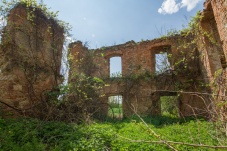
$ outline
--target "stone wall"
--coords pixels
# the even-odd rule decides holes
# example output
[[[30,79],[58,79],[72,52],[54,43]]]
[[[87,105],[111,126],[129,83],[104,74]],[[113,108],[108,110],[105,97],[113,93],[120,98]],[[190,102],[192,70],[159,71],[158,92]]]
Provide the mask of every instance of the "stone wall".
[[[0,106],[4,110],[8,110],[14,112],[13,108],[17,110],[21,114],[27,112],[27,109],[32,109],[32,107],[46,99],[46,93],[52,91],[55,87],[59,85],[61,79],[60,72],[63,42],[64,41],[63,30],[52,18],[48,18],[38,9],[28,8],[22,4],[17,4],[9,13],[7,21],[7,25],[4,29],[2,37],[2,41],[0,49],[0,101],[2,102]],[[34,18],[29,18],[27,14],[34,15]],[[5,102],[9,106],[4,105]]]

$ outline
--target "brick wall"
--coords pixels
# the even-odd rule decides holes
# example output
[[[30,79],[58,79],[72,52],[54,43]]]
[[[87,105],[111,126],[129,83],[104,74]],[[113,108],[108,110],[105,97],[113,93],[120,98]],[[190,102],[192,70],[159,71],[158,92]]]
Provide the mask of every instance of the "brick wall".
[[[27,8],[22,4],[18,4],[9,13],[7,21],[7,25],[2,36],[2,41],[0,49],[0,70],[1,68],[0,77],[0,100],[4,103],[6,103],[21,113],[25,113],[27,109],[33,107],[35,104],[45,100],[45,93],[54,89],[59,83],[61,78],[60,71],[63,42],[64,38],[63,34],[63,30],[52,18],[48,19],[41,11],[37,9],[33,12],[35,16],[32,21],[29,21],[27,17],[29,9],[32,10],[33,8]],[[6,110],[15,111],[3,104],[0,106]]]
[[[162,96],[177,95],[180,89],[175,85],[178,83],[184,84],[193,77],[189,75],[182,70],[173,68],[173,65],[184,57],[188,55],[188,64],[189,72],[192,73],[200,69],[191,62],[191,57],[197,55],[192,53],[190,57],[189,52],[191,52],[190,48],[187,49],[178,47],[179,43],[183,43],[182,39],[186,40],[186,41],[191,39],[178,36],[136,43],[132,41],[119,45],[101,48],[94,50],[90,50],[93,54],[93,60],[95,67],[91,76],[95,76],[101,78],[107,83],[102,92],[103,94],[102,101],[107,105],[109,96],[121,95],[123,98],[123,112],[124,116],[128,116],[132,115],[136,112],[142,115],[157,115],[161,114],[160,97]],[[181,99],[179,105],[180,110],[179,114],[183,116],[189,116],[200,111],[196,110],[192,111],[192,108],[203,109],[206,107],[200,98],[193,96],[191,98],[190,94],[179,93]],[[166,59],[168,59],[172,68],[170,71],[155,76],[155,62],[155,55],[165,51],[172,56]],[[110,57],[120,56],[122,60],[122,77],[115,78],[110,78]],[[82,46],[81,42],[77,42],[70,45],[72,55],[77,54],[83,58],[88,49]],[[184,90],[192,92],[196,91],[195,85],[191,85],[180,88]],[[195,75],[195,80],[197,79],[201,80],[201,74]],[[101,107],[103,112],[107,113],[107,106]],[[75,61],[73,66],[79,65]],[[74,69],[70,69],[72,73]]]

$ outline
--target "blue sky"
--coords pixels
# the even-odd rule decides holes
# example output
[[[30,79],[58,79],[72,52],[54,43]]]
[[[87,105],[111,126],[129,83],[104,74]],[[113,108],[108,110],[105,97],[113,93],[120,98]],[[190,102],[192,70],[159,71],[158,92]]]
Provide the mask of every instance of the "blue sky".
[[[166,33],[171,29],[175,29],[179,30],[189,22],[192,16],[195,16],[196,12],[203,9],[203,2],[206,0],[66,0],[62,1],[58,0],[42,0],[44,4],[53,11],[59,11],[58,18],[70,24],[72,28],[71,34],[73,39],[88,43],[89,48],[98,48],[103,46],[107,46],[124,43],[128,41],[133,40],[137,42],[143,40],[150,40],[161,36]],[[0,17],[0,25],[2,22],[1,15]],[[0,3],[4,0],[0,0]],[[36,0],[40,2],[41,0]]]
[[[43,0],[44,4],[53,11],[59,11],[58,18],[68,23],[72,26],[72,31],[70,31],[73,39],[88,43],[88,47],[92,49],[99,48],[103,46],[107,46],[124,43],[128,41],[133,40],[137,42],[143,40],[151,40],[159,37],[165,34],[172,29],[180,30],[184,26],[190,21],[191,17],[195,16],[196,12],[203,9],[203,2],[206,0],[66,0],[62,1],[58,0]],[[119,72],[121,67],[119,58],[112,61],[114,65],[111,70],[111,73]],[[1,22],[1,15],[0,17],[0,24]],[[40,2],[41,0],[36,0]]]
[[[103,46],[107,46],[124,43],[131,40],[138,41],[157,38],[164,34],[171,29],[181,29],[182,25],[186,25],[190,18],[195,15],[198,10],[202,10],[204,0],[66,0],[62,1],[58,0],[43,0],[44,3],[54,11],[59,11],[59,19],[69,23],[73,27],[71,32],[73,39],[88,43],[89,48],[98,48]]]
[[[73,39],[88,43],[88,47],[93,49],[101,47],[124,43],[128,41],[133,40],[137,42],[143,40],[150,40],[159,37],[168,32],[168,30],[175,29],[179,30],[190,21],[191,17],[195,16],[196,12],[203,9],[203,4],[204,0],[66,0],[62,1],[56,0],[43,0],[44,3],[54,11],[59,11],[59,19],[69,23],[72,27],[71,35]],[[113,58],[110,62],[110,75],[112,74],[121,73],[121,58]]]

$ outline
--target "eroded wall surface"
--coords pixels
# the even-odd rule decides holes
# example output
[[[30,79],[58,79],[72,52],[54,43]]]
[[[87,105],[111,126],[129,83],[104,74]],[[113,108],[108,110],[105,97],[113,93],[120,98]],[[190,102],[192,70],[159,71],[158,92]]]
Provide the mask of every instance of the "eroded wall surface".
[[[63,30],[53,19],[49,19],[38,9],[28,8],[22,4],[18,4],[9,13],[7,21],[7,25],[2,36],[2,41],[0,49],[0,101],[2,102],[0,106],[4,111],[17,111],[21,114],[25,114],[28,110],[32,110],[35,105],[45,100],[46,94],[54,89],[59,84],[61,76],[60,75],[60,70],[62,54],[63,40],[64,42]],[[34,18],[29,18],[27,14],[34,15]]]
[[[199,42],[198,43],[198,47],[200,52],[203,56],[202,61],[202,70],[205,74],[204,75],[205,79],[210,82],[215,79],[215,73],[219,70],[225,69],[226,67],[226,58],[227,46],[226,48],[227,42],[227,14],[226,16],[227,8],[227,2],[224,0],[212,0],[214,1],[207,0],[204,5],[204,9],[202,13],[203,17],[200,23],[201,26],[204,33],[202,35],[201,33],[201,38]]]
[[[107,104],[109,96],[121,95],[124,98],[122,103],[124,116],[129,116],[135,114],[135,112],[142,115],[161,115],[160,96],[175,96],[179,95],[179,116],[189,116],[202,111],[200,110],[205,110],[204,102],[198,97],[185,93],[177,93],[181,90],[189,92],[193,92],[197,91],[196,88],[200,87],[199,82],[203,80],[199,70],[198,61],[196,51],[190,51],[193,49],[180,47],[180,43],[191,40],[190,37],[173,36],[171,37],[137,43],[131,41],[124,44],[102,48],[90,51],[93,55],[93,60],[94,64],[92,73],[90,76],[98,77],[102,79],[106,82],[106,86],[103,89],[102,93],[104,94],[102,98],[103,104]],[[157,75],[155,69],[156,60],[155,55],[166,52],[170,56],[166,58],[169,62],[170,68],[166,71]],[[110,58],[116,56],[121,57],[122,63],[122,77],[115,77],[117,78],[110,77]],[[83,49],[87,49],[79,42],[71,44],[70,50],[72,54],[77,54],[75,59],[79,60],[80,56],[84,56],[88,51],[80,51]],[[187,69],[181,70],[185,64],[180,61],[184,58],[186,58],[188,62]],[[107,110],[108,106],[103,106],[101,110],[107,114]],[[72,62],[72,66],[76,67],[78,65],[78,61]],[[189,83],[189,87],[186,83],[192,79],[193,76],[194,83]],[[175,65],[179,62],[179,65]]]
[[[201,56],[201,64],[200,64],[203,75],[205,81],[210,84],[209,94],[213,94],[214,98],[210,97],[208,98],[212,100],[212,105],[220,104],[214,110],[220,115],[217,115],[221,117],[225,120],[227,119],[226,110],[227,106],[225,105],[226,99],[226,90],[227,86],[226,79],[226,75],[227,59],[226,61],[227,53],[227,0],[207,0],[204,4],[204,9],[202,13],[203,17],[200,24],[204,33],[207,33],[200,36],[200,40],[198,42],[198,46],[199,52]]]

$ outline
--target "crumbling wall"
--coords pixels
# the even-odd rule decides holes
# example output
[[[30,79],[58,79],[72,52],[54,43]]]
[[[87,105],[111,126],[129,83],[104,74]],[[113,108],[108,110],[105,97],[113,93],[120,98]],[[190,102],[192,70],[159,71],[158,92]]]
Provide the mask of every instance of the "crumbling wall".
[[[207,0],[204,6],[205,8],[204,12],[205,11],[209,11],[209,7],[211,7],[212,10],[210,10],[211,12],[213,9],[213,15],[215,20],[215,24],[217,27],[217,33],[219,37],[218,39],[220,39],[220,44],[225,55],[225,60],[227,57],[227,24],[227,13],[226,15],[227,9],[227,1],[225,0],[211,0],[213,1]],[[225,62],[226,64],[226,59]]]
[[[0,96],[1,106],[2,110],[17,111],[20,113],[26,113],[27,109],[31,109],[36,105],[46,99],[46,93],[51,91],[59,84],[61,79],[60,72],[63,42],[64,41],[63,30],[52,18],[47,18],[40,9],[28,8],[23,4],[17,4],[9,13],[7,20],[7,25],[4,29],[0,51]],[[29,18],[29,15],[34,16]]]
[[[226,2],[222,1],[218,1],[214,0],[216,1],[208,1],[204,4],[205,8],[202,13],[203,17],[200,23],[200,24],[202,28],[203,32],[200,36],[202,36],[200,41],[199,41],[198,45],[200,52],[203,56],[202,61],[202,69],[205,74],[204,75],[205,78],[208,83],[214,80],[215,72],[224,68],[226,68],[226,53],[227,49],[226,44],[226,36],[227,32],[226,23],[227,22],[226,15]]]
[[[71,70],[69,72],[69,81],[73,80],[73,76],[75,76],[72,74],[86,72],[86,70],[85,70],[83,65],[81,64],[83,64],[85,59],[89,52],[88,53],[88,48],[84,47],[82,43],[83,42],[78,41],[77,42],[71,43],[69,46],[69,57],[68,55],[70,67]]]
[[[190,57],[194,58],[198,55],[196,52],[192,52],[192,48],[187,48],[179,47],[181,43],[183,43],[182,39],[189,41],[192,39],[179,36],[171,37],[137,43],[131,41],[124,44],[114,46],[99,48],[101,49],[91,50],[93,53],[93,61],[95,65],[93,72],[90,76],[98,77],[104,80],[106,84],[102,91],[103,95],[102,100],[106,105],[108,102],[108,97],[111,96],[121,95],[123,98],[122,106],[124,116],[132,116],[135,112],[142,115],[161,115],[160,96],[179,95],[180,97],[179,102],[180,115],[185,116],[190,116],[205,109],[204,102],[199,97],[193,96],[187,93],[178,93],[181,91],[190,91],[191,93],[196,92],[199,85],[197,80],[201,80],[201,75],[199,72],[199,67],[195,65],[198,61],[194,63],[192,62],[196,60]],[[156,74],[155,63],[155,55],[161,52],[167,52],[171,57],[167,58],[170,63],[170,69],[162,74]],[[122,77],[110,77],[110,57],[120,56],[122,60]],[[78,56],[82,56],[82,58],[88,49],[82,46],[82,44],[78,47],[79,41],[70,46],[72,52]],[[185,56],[188,64],[184,70],[184,62],[179,63]],[[102,106],[100,110],[107,114],[107,106]],[[193,86],[189,81],[193,78],[194,81]],[[74,62],[74,66],[78,65],[78,62]],[[82,51],[84,48],[86,51]],[[194,109],[195,106],[198,109]]]
[[[227,87],[226,78],[226,70],[227,64],[226,60],[227,48],[227,14],[226,16],[227,8],[227,1],[223,0],[207,0],[204,4],[204,9],[202,13],[203,17],[200,23],[202,30],[203,34],[199,35],[200,39],[198,42],[199,53],[201,54],[201,70],[203,74],[203,77],[206,83],[210,85],[209,89],[208,94],[213,94],[213,96],[207,94],[207,99],[213,100],[209,106],[215,106],[215,108],[210,109],[210,112],[215,112],[219,114],[218,116],[223,116],[224,119],[227,119],[227,117],[225,113],[227,108],[225,104],[226,100],[225,95],[226,97],[226,85]],[[218,104],[224,104],[219,106]]]

